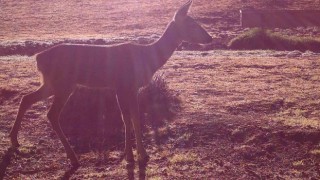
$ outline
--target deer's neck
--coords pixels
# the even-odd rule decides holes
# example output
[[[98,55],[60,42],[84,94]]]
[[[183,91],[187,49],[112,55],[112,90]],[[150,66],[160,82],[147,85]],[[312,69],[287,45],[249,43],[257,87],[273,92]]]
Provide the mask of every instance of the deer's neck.
[[[163,66],[172,55],[173,53],[182,41],[179,35],[177,29],[176,24],[173,20],[167,27],[164,33],[155,43],[151,44],[150,48],[152,48],[152,52],[153,52],[151,56],[148,60],[150,64],[151,68],[154,72],[156,71]]]

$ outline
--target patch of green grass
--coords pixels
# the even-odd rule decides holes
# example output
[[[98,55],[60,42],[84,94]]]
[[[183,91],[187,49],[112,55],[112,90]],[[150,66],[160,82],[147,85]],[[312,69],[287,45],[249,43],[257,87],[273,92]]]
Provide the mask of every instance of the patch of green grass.
[[[313,149],[315,150],[311,150],[310,153],[310,154],[320,156],[320,149]]]
[[[296,109],[290,109],[282,111],[278,113],[277,112],[277,116],[276,120],[278,120],[282,121],[285,125],[294,126],[311,127],[315,128],[319,128],[320,126],[319,120],[316,118],[305,117],[305,115],[307,111],[298,108]]]
[[[259,28],[253,28],[236,37],[229,42],[228,47],[235,50],[255,50],[259,49],[282,50],[297,50],[304,51],[308,50],[316,52],[320,52],[320,39],[311,38],[294,36],[288,36],[277,33],[275,33],[270,30]]]
[[[200,160],[199,159],[199,158],[197,154],[193,153],[180,153],[178,154],[174,154],[172,158],[169,159],[169,162],[172,164],[179,164],[183,163],[184,164],[193,163]]]
[[[293,166],[297,168],[300,167],[304,166],[306,164],[302,161],[304,160],[298,160],[300,161],[296,161],[292,163]]]
[[[159,176],[159,173],[161,170],[160,171],[159,166],[151,166],[151,167],[149,166],[146,171],[146,172],[148,179],[153,180],[159,180],[163,179]]]

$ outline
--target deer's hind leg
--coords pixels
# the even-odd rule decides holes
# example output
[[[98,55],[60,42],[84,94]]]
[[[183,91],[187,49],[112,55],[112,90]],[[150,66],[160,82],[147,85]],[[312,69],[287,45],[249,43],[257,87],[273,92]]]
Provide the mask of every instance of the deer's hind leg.
[[[69,92],[69,90],[62,93],[60,92],[56,94],[55,94],[54,98],[53,103],[47,115],[48,118],[51,124],[53,129],[56,133],[63,145],[65,149],[67,156],[70,160],[73,167],[76,168],[80,165],[75,153],[71,147],[64,134],[61,128],[59,120],[60,119],[60,115],[62,111],[64,106],[68,100],[69,97],[72,91],[70,90]]]
[[[27,110],[28,109],[35,103],[48,97],[52,95],[53,95],[52,90],[45,84],[43,84],[40,88],[33,92],[24,96],[23,97],[19,106],[19,109],[13,126],[10,132],[9,136],[11,140],[12,147],[18,147],[19,145],[17,138],[18,132],[20,128],[22,120],[23,117]]]

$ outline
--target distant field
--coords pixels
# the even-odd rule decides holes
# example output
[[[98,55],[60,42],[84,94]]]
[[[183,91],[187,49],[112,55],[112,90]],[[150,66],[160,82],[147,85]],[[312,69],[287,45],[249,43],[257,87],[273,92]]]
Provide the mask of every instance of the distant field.
[[[1,26],[0,37],[0,41],[10,41],[33,40],[71,39],[96,38],[111,38],[129,36],[161,34],[169,20],[171,19],[176,9],[187,0],[163,0],[159,1],[139,0],[96,0],[92,1],[78,0],[70,0],[66,1],[60,0],[49,1],[43,0],[26,0],[22,1],[6,0],[0,1],[0,22]],[[191,15],[202,22],[212,33],[217,25],[222,26],[230,26],[239,25],[238,12],[241,8],[250,6],[258,8],[270,8],[272,1],[257,0],[259,1],[219,0],[195,0],[192,7]],[[313,9],[317,7],[318,0],[307,0],[297,1],[283,0],[274,8],[301,9]]]

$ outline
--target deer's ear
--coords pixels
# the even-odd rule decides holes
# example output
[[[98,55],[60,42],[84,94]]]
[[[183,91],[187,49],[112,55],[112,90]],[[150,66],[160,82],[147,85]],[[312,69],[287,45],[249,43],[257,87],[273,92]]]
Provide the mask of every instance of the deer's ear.
[[[190,7],[192,3],[192,0],[189,0],[188,2],[181,7],[180,8],[176,13],[174,17],[174,20],[177,21],[178,21],[185,18],[187,15]]]

